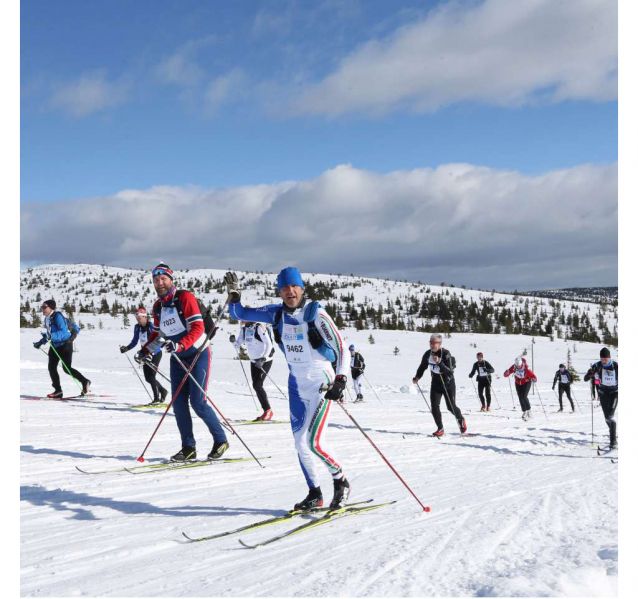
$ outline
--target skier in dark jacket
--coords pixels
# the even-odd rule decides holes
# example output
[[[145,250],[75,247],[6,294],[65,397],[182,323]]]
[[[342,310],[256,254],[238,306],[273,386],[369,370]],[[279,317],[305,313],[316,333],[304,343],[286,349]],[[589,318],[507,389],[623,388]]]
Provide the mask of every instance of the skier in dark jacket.
[[[143,371],[145,379],[152,389],[153,393],[153,404],[162,404],[165,400],[168,392],[156,379],[157,370],[162,357],[162,351],[161,347],[157,347],[152,356],[149,362],[143,362]],[[132,341],[127,345],[120,346],[120,352],[124,353],[132,349],[137,346],[138,342],[143,346],[147,343],[149,335],[153,329],[153,325],[149,320],[146,308],[142,307],[136,311],[135,315],[137,322],[134,328],[134,335]]]
[[[563,393],[565,393],[571,405],[571,412],[574,413],[574,403],[571,394],[571,385],[573,382],[573,376],[566,367],[564,363],[559,365],[559,370],[556,371],[552,387],[553,391],[558,381],[558,398],[560,407],[558,411],[563,412],[563,403],[562,399]]]
[[[351,357],[350,365],[351,369],[351,374],[356,395],[355,403],[363,401],[363,396],[359,380],[363,375],[365,368],[365,361],[363,357],[360,353],[355,351],[355,346],[350,344],[349,349]]]
[[[610,438],[610,449],[617,448],[617,442],[615,411],[618,404],[618,362],[611,359],[611,355],[608,348],[603,348],[600,352],[600,361],[595,363],[588,371],[584,378],[585,381],[594,380],[597,384],[598,395],[606,422],[609,428]]]
[[[480,411],[491,411],[491,374],[494,373],[494,369],[488,361],[484,360],[483,353],[478,351],[477,356],[477,360],[474,364],[471,372],[468,377],[472,378],[476,372],[477,374],[476,380],[478,384],[478,393],[482,406]]]
[[[443,426],[440,405],[441,399],[444,395],[447,409],[455,416],[461,433],[465,432],[467,428],[465,420],[455,401],[456,390],[454,376],[455,360],[447,349],[442,348],[442,335],[433,333],[430,338],[430,349],[424,354],[420,365],[412,382],[416,385],[423,375],[426,369],[431,369],[431,385],[430,389],[431,411],[438,429],[432,434],[437,437],[441,437],[445,434]]]
[[[70,329],[64,316],[56,310],[56,303],[54,299],[44,301],[41,308],[44,316],[47,333],[42,333],[42,339],[33,344],[36,349],[47,343],[51,344],[48,354],[48,369],[54,389],[53,393],[48,394],[47,397],[54,398],[62,398],[63,394],[57,369],[58,363],[62,360],[63,370],[82,385],[81,395],[83,396],[90,392],[91,381],[83,376],[78,370],[72,368],[73,346],[73,333]]]

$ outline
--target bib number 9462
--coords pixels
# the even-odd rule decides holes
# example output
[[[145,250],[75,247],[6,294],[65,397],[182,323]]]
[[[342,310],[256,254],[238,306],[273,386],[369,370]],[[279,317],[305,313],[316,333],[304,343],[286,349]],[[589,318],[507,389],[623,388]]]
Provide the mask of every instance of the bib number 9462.
[[[287,344],[286,347],[287,352],[292,353],[303,353],[303,346],[301,345],[291,345]]]

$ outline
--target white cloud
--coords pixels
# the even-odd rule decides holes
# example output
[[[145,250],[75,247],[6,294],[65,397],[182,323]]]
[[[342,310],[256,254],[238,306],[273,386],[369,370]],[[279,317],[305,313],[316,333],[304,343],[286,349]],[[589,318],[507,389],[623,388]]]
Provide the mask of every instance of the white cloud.
[[[155,68],[155,74],[159,80],[165,83],[174,84],[187,87],[198,85],[205,77],[205,72],[196,61],[195,57],[198,52],[216,42],[216,37],[211,35],[197,40],[192,40],[180,46],[171,54],[163,58]]]
[[[98,112],[121,105],[128,99],[130,84],[126,77],[117,80],[109,81],[105,70],[97,70],[84,73],[76,80],[58,86],[50,101],[51,106],[64,111],[75,116],[81,117],[91,113]]]
[[[296,264],[306,271],[385,276],[436,283],[444,281],[484,288],[537,288],[556,285],[616,284],[618,229],[617,192],[617,165],[598,166],[586,165],[534,176],[466,164],[448,164],[443,166],[382,174],[341,165],[307,181],[207,190],[196,187],[156,187],[146,190],[126,190],[110,197],[66,201],[53,204],[22,204],[21,262],[92,262],[135,267],[163,256],[176,268],[201,267],[276,270],[287,264]]]
[[[207,87],[204,94],[205,104],[207,113],[212,114],[216,113],[222,105],[238,98],[245,97],[247,93],[248,81],[247,75],[240,69],[233,69],[227,73],[214,79]]]
[[[321,81],[298,90],[291,103],[291,111],[298,113],[336,116],[352,111],[379,114],[401,108],[422,112],[433,111],[443,106],[466,101],[506,106],[516,106],[543,101],[579,100],[606,101],[617,99],[618,9],[616,0],[485,0],[484,2],[452,1],[432,11],[423,19],[402,27],[385,37],[368,41],[342,60],[337,69]]]

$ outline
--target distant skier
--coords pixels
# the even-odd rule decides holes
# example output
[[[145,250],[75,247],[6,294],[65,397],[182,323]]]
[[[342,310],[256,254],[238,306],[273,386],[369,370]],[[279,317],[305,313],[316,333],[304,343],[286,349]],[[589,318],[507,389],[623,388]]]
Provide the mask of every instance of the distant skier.
[[[59,399],[63,397],[60,379],[57,369],[58,363],[62,361],[64,372],[79,382],[82,387],[81,396],[89,394],[91,381],[85,377],[77,370],[72,368],[73,348],[73,340],[79,331],[78,327],[67,320],[62,313],[56,310],[56,301],[51,299],[43,302],[41,309],[45,319],[44,323],[48,333],[42,333],[42,339],[33,343],[34,348],[38,348],[47,343],[51,344],[48,354],[48,368],[54,391],[46,396]]]
[[[184,290],[177,290],[173,283],[173,271],[163,262],[153,269],[152,274],[153,285],[159,297],[153,307],[153,328],[146,343],[135,358],[150,361],[156,349],[162,346],[168,352],[179,358],[183,366],[172,356],[170,363],[170,373],[172,392],[174,399],[173,408],[182,443],[182,449],[170,458],[174,461],[194,460],[196,456],[196,444],[193,432],[193,425],[189,405],[204,422],[213,436],[214,443],[207,459],[219,459],[229,446],[225,433],[214,411],[207,402],[203,392],[190,377],[182,387],[178,396],[174,397],[178,387],[198,350],[206,341],[206,336],[203,317],[196,298],[192,293]],[[206,390],[210,371],[211,352],[208,346],[200,355],[191,373],[202,389]]]
[[[532,417],[531,408],[528,397],[532,382],[537,382],[537,377],[528,366],[525,358],[520,356],[516,358],[515,362],[503,375],[507,377],[514,373],[517,393],[521,407],[523,420],[528,420]]]
[[[562,399],[563,393],[565,393],[571,405],[571,412],[574,413],[574,403],[571,394],[571,385],[573,382],[573,376],[566,367],[565,364],[560,364],[558,369],[555,374],[552,389],[554,390],[558,381],[558,386],[559,412],[563,412],[563,403]]]
[[[143,371],[146,382],[151,386],[153,393],[152,404],[160,404],[164,402],[168,392],[157,380],[156,376],[159,365],[162,358],[162,352],[161,347],[157,347],[152,356],[150,363],[143,363]],[[121,353],[125,353],[137,346],[138,342],[143,346],[147,343],[149,334],[153,329],[153,325],[149,320],[146,308],[142,307],[136,311],[135,316],[137,323],[134,327],[134,332],[132,341],[127,345],[123,345],[119,347]]]
[[[477,360],[474,364],[471,372],[468,378],[472,378],[476,372],[477,374],[476,380],[478,384],[478,392],[482,407],[480,411],[491,411],[491,374],[494,373],[494,369],[488,361],[484,360],[483,353],[479,351],[476,356]]]
[[[600,361],[595,363],[588,371],[583,379],[586,381],[593,380],[598,382],[597,387],[600,403],[610,434],[610,449],[617,448],[616,422],[615,413],[618,403],[618,362],[611,359],[611,355],[609,349],[605,347],[600,350]]]
[[[264,381],[272,366],[273,358],[275,352],[271,327],[260,323],[245,322],[237,338],[231,335],[230,339],[238,350],[244,343],[251,363],[251,376],[254,390],[263,410],[263,414],[254,420],[258,421],[272,420],[273,415],[267,393],[263,386]]]
[[[412,381],[416,385],[423,375],[426,369],[430,368],[431,376],[430,397],[432,414],[438,429],[432,435],[441,438],[445,433],[443,425],[440,407],[441,398],[445,397],[446,407],[456,418],[461,433],[465,433],[467,429],[465,420],[455,401],[456,389],[454,376],[455,360],[447,349],[442,348],[442,335],[433,333],[430,338],[430,349],[426,351]]]
[[[355,346],[350,344],[349,349],[351,357],[350,363],[352,380],[356,396],[354,403],[363,401],[363,396],[360,382],[360,379],[363,375],[365,368],[365,363],[364,359],[360,353],[355,351]]]
[[[229,271],[224,277],[231,300],[229,313],[232,318],[272,324],[275,340],[285,355],[289,368],[289,401],[292,429],[299,460],[309,491],[307,496],[293,507],[297,510],[305,510],[323,506],[323,498],[313,458],[318,457],[330,472],[334,486],[334,493],[330,508],[335,509],[345,505],[350,493],[350,486],[337,459],[326,443],[329,414],[332,402],[341,400],[346,387],[348,364],[342,338],[331,318],[318,302],[311,301],[304,296],[305,287],[300,273],[295,267],[286,267],[277,276],[277,287],[284,304],[272,304],[255,309],[242,306],[240,286],[236,274]],[[326,384],[328,389],[324,396],[322,389]],[[336,376],[332,365],[334,361],[337,367]]]

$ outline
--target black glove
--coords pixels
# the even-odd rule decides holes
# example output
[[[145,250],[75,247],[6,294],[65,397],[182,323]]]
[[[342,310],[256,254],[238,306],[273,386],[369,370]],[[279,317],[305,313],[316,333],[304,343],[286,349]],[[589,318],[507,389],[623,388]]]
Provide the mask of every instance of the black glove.
[[[182,343],[171,341],[173,340],[167,340],[163,346],[163,348],[168,354],[177,353],[184,350],[184,347]]]
[[[227,288],[227,291],[230,297],[230,301],[234,303],[239,302],[241,298],[241,294],[240,287],[237,275],[233,272],[227,272],[224,277],[224,282]]]
[[[121,353],[127,353],[125,352],[129,351],[129,347],[123,345],[119,347]]]
[[[229,340],[231,343],[235,343],[236,341],[236,336],[234,335],[230,335]]]
[[[342,399],[343,393],[346,388],[347,377],[343,375],[337,375],[334,382],[329,388],[325,396],[324,395],[325,399],[338,401]]]
[[[473,378],[471,377],[474,375],[470,374],[468,376],[469,378]]]
[[[552,388],[552,390],[555,390],[555,385],[553,385]]]
[[[141,350],[135,354],[134,359],[138,364],[143,365],[147,364],[152,362],[152,356],[148,353],[146,353],[142,350]]]
[[[209,337],[209,341],[210,340],[216,335],[218,328],[219,327],[215,326],[212,331]]]

